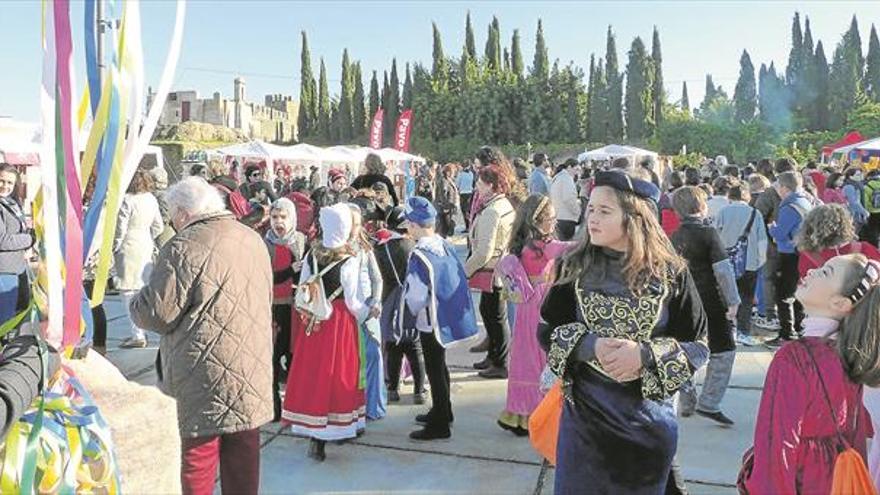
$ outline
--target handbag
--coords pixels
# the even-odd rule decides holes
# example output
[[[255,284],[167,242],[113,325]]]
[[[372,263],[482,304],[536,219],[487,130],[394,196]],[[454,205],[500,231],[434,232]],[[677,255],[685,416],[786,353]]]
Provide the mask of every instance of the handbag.
[[[740,279],[746,271],[747,264],[748,244],[748,237],[755,219],[757,210],[753,208],[748,222],[743,232],[739,237],[734,245],[727,249],[727,254],[730,259],[734,269],[735,278]]]
[[[494,270],[478,270],[468,280],[468,287],[483,292],[493,292],[494,288]]]
[[[558,379],[529,417],[529,439],[534,449],[552,464],[556,465],[556,454],[560,423],[562,411],[563,397],[561,389],[561,381]]]

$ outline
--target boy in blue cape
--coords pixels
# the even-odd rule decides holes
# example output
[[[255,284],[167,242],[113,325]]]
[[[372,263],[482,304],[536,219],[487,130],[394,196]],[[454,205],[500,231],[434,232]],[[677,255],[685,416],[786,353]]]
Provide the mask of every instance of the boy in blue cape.
[[[404,285],[399,322],[400,331],[405,335],[417,331],[422,342],[425,364],[432,400],[432,407],[428,413],[417,416],[416,421],[424,425],[423,429],[411,433],[410,438],[416,440],[448,439],[451,435],[450,426],[453,420],[450,398],[450,379],[445,357],[446,349],[455,343],[473,338],[478,332],[473,304],[468,287],[464,268],[453,247],[435,232],[437,213],[433,205],[425,198],[416,196],[408,199],[406,203],[405,215],[408,231],[417,244],[410,257]]]

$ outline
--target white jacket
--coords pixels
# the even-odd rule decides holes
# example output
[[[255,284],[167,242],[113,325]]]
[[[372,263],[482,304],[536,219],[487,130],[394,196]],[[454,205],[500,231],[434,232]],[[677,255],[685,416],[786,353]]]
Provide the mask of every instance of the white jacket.
[[[553,178],[550,189],[550,198],[556,212],[558,220],[571,221],[577,222],[580,218],[581,212],[581,204],[579,199],[576,185],[573,177],[566,171],[562,171]]]
[[[133,291],[140,290],[149,278],[155,248],[154,239],[163,232],[164,226],[158,202],[151,193],[125,194],[120,210],[113,246],[116,276],[116,288],[120,290]]]

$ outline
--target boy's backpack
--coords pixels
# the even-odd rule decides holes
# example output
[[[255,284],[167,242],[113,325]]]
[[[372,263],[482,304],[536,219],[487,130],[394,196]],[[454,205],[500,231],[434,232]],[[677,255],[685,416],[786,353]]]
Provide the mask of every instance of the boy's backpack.
[[[226,199],[229,210],[235,215],[236,219],[241,219],[251,212],[251,208],[249,202],[240,191],[236,189],[232,190],[221,184],[215,182],[214,187],[223,194]]]
[[[727,254],[730,259],[734,269],[735,277],[738,280],[745,274],[747,265],[748,240],[757,212],[757,208],[753,208],[750,217],[744,230],[734,245],[727,249]]]
[[[863,200],[865,208],[869,213],[880,213],[880,178],[876,178],[867,182],[864,187]]]

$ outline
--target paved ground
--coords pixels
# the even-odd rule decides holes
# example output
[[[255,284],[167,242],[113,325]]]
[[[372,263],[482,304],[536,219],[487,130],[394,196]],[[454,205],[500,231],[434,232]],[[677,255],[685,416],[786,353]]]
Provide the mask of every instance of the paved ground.
[[[527,439],[518,438],[496,426],[495,421],[505,402],[506,380],[487,381],[476,376],[470,365],[480,358],[463,348],[455,348],[448,354],[453,383],[452,400],[456,419],[451,440],[426,443],[412,442],[406,435],[416,427],[412,418],[424,408],[412,404],[411,396],[404,394],[401,404],[389,406],[389,415],[384,420],[368,423],[365,436],[344,445],[327,445],[327,461],[318,464],[306,456],[308,442],[290,435],[276,424],[263,428],[262,493],[296,493],[384,492],[407,493],[498,493],[513,494],[552,493],[553,469],[542,470],[541,461],[531,448]],[[772,355],[763,348],[740,349],[738,354],[731,385],[722,405],[725,411],[737,424],[731,428],[722,428],[705,419],[694,417],[681,420],[680,460],[692,494],[732,494],[742,452],[751,444],[757,407],[766,370]],[[158,339],[154,334],[147,350],[121,350],[116,347],[127,335],[127,321],[118,297],[111,296],[107,303],[109,323],[108,356],[129,378],[143,384],[155,384],[156,376],[153,367]],[[412,386],[404,384],[401,393],[409,393]]]

